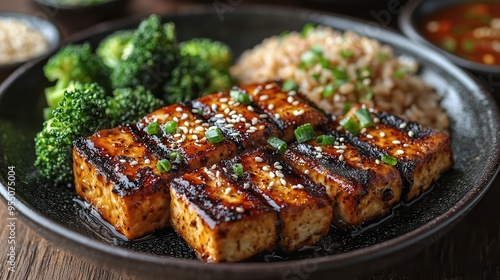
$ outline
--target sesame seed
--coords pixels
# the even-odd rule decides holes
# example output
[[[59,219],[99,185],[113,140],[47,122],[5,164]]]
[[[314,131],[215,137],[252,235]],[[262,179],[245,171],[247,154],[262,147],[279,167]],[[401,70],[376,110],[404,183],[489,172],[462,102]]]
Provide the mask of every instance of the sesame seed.
[[[231,109],[228,107],[224,109],[224,113],[226,114],[230,114],[229,113]]]
[[[226,194],[224,195],[228,195],[231,191],[231,188],[229,187],[226,188],[224,193]]]
[[[275,173],[277,177],[282,178],[284,177],[284,175],[281,171],[277,170],[276,171]]]
[[[270,171],[270,167],[266,165],[267,166],[264,166],[262,167],[263,171]]]
[[[151,163],[150,159],[145,159],[144,163],[146,164],[150,164]]]
[[[339,157],[339,160],[342,161],[345,159],[343,154],[342,153]]]
[[[203,127],[199,126],[195,128],[196,131],[200,131],[200,132],[205,130]]]
[[[224,103],[228,102],[228,98],[223,98],[219,99],[220,102]]]
[[[397,155],[401,155],[405,153],[403,152],[405,151],[398,149],[396,152]]]
[[[182,112],[183,111],[181,107],[177,107],[175,108],[176,112]]]
[[[291,102],[295,101],[293,97],[294,96],[288,96],[287,98],[287,102],[289,103],[293,103]]]
[[[384,132],[380,132],[379,136],[380,134],[380,137],[385,137],[385,133]]]
[[[194,121],[196,122],[194,123],[199,124],[203,122],[203,120],[199,119],[198,119]]]
[[[234,126],[234,124],[227,124],[226,123],[225,128],[233,128]]]
[[[380,121],[380,119],[376,117],[374,117],[373,120],[374,123],[379,123]]]
[[[197,109],[192,109],[191,112],[195,114],[198,114],[199,112],[199,110]]]
[[[181,129],[183,133],[187,134],[188,132],[188,128],[184,126],[180,126],[179,129],[180,131]]]
[[[252,106],[248,105],[247,108],[248,110],[253,112],[254,110],[254,108]]]
[[[174,116],[173,119],[174,121],[178,123],[179,121],[179,119],[178,118]]]
[[[239,206],[240,207],[237,207],[235,208],[236,212],[240,213],[244,213],[245,212],[244,208]]]
[[[269,104],[268,106],[268,110],[273,110],[275,105],[273,104]]]
[[[267,114],[259,114],[259,118],[267,118]]]
[[[198,140],[198,136],[196,135],[192,135],[191,137],[193,138],[191,139]]]
[[[115,166],[114,171],[117,172],[119,171],[119,166]],[[81,166],[81,169],[84,170],[84,168],[85,167]]]
[[[375,162],[376,164],[380,164],[380,160],[378,159],[376,159]]]
[[[262,95],[259,97],[259,101],[264,101],[268,99],[270,97],[267,95]]]
[[[402,147],[410,147],[410,145],[406,143],[402,145],[404,146]]]
[[[320,153],[319,152],[316,156],[317,159],[319,159],[323,157],[324,156]]]
[[[181,136],[181,134],[177,133],[173,135],[175,139],[176,138],[177,138]]]
[[[373,139],[373,136],[371,134],[367,134],[366,137],[369,139]]]
[[[237,111],[233,110],[229,112],[228,115],[233,116],[233,115],[237,113],[235,112]]]
[[[208,123],[202,123],[202,126],[204,127],[208,127],[211,125]]]
[[[310,171],[307,169],[303,172],[307,175],[309,175]]]
[[[302,109],[298,110],[294,110],[293,113],[294,116],[299,116],[304,114],[304,110]]]
[[[299,105],[301,103],[297,100],[296,100],[292,102],[292,105],[295,106]]]
[[[230,133],[229,135],[235,137],[240,135],[239,132],[232,132],[234,133]]]
[[[288,92],[289,97],[290,96],[292,96],[296,95],[296,91],[292,90]]]
[[[264,161],[263,160],[262,158],[257,156],[256,158],[255,156],[255,161],[259,163]]]
[[[224,118],[224,114],[220,113],[215,115],[214,116],[214,117],[219,118]]]
[[[248,183],[244,183],[243,188],[245,189],[249,189],[250,188],[250,184]]]
[[[136,160],[132,161],[130,164],[131,166],[135,166],[139,164],[140,163]]]
[[[221,124],[226,123],[226,120],[224,119],[218,119],[216,122],[216,123]]]
[[[337,152],[336,153],[342,154],[346,151],[340,149],[335,151]]]
[[[318,146],[316,146],[315,149],[316,151],[321,152],[322,152],[322,148]]]
[[[282,185],[286,185],[286,180],[282,178],[280,178],[280,181]]]
[[[121,163],[125,163],[127,161],[124,159],[120,159],[119,162]]]
[[[393,140],[392,143],[396,145],[401,144],[401,141],[397,140]]]
[[[415,135],[413,131],[409,131],[408,134],[409,137],[414,137],[414,135]]]
[[[274,116],[276,119],[280,119],[280,115],[277,113],[275,113]]]
[[[215,104],[211,104],[211,107],[212,111],[217,111],[218,106],[216,105],[218,104],[213,103]]]
[[[274,86],[274,84],[267,84],[265,87],[266,90],[272,89]]]
[[[406,128],[407,124],[408,123],[404,122],[400,124],[399,127],[401,129],[402,129]]]
[[[272,171],[269,172],[269,177],[271,178],[275,178],[276,176],[274,172]]]
[[[187,117],[189,117],[187,113],[183,113],[181,116],[181,120],[185,120],[189,118]]]
[[[344,142],[345,141],[344,137],[343,137],[339,138],[340,143],[341,142]]]

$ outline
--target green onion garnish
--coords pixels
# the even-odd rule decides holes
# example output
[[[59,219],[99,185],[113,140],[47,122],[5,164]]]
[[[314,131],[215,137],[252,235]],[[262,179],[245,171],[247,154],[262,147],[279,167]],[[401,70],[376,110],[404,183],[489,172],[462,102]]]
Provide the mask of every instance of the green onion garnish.
[[[384,52],[380,51],[378,52],[377,52],[375,57],[378,61],[382,63],[386,62],[389,58],[389,55]]]
[[[322,55],[323,51],[321,47],[317,45],[313,45],[311,48],[311,52],[312,51],[316,54],[320,56]]]
[[[362,127],[364,128],[369,127],[371,127],[375,125],[373,121],[370,113],[368,109],[364,107],[362,107],[355,111],[354,114],[357,119]]]
[[[221,131],[218,127],[207,130],[205,133],[205,135],[207,139],[211,144],[215,144],[220,142],[223,140],[223,136]]]
[[[230,96],[236,101],[242,104],[247,105],[251,102],[249,95],[242,91],[238,89],[232,89],[230,92]]]
[[[350,110],[352,106],[353,105],[349,102],[345,102],[344,104],[343,111],[343,115],[346,115]]]
[[[240,177],[243,176],[244,168],[243,170],[243,165],[240,163],[236,163],[232,165],[232,168],[236,176]]]
[[[336,78],[337,85],[340,85],[346,82],[347,82],[348,78],[346,70],[336,67],[331,69],[332,71],[333,76]]]
[[[163,159],[158,161],[157,166],[158,170],[163,173],[163,172],[167,172],[171,170],[171,163],[167,159]]]
[[[317,144],[322,146],[331,145],[335,143],[335,137],[334,137],[330,135],[321,135],[317,137],[316,140]]]
[[[177,122],[173,121],[170,121],[165,124],[165,132],[169,134],[172,134],[176,132],[177,130]]]
[[[344,129],[354,135],[357,135],[361,129],[361,127],[358,122],[355,121],[352,117],[348,116],[349,117],[344,118],[341,120],[340,120],[339,124],[344,127]]]
[[[353,54],[350,50],[344,49],[343,48],[340,52],[341,56],[344,58],[350,58]]]
[[[319,80],[321,75],[318,73],[314,74],[312,74],[311,77],[312,78],[317,82],[319,82]]]
[[[287,148],[287,143],[282,140],[276,137],[270,137],[267,141],[268,144],[279,151],[281,154],[285,154],[284,153]]]
[[[382,155],[381,160],[385,163],[389,165],[394,166],[397,164],[397,159],[394,157],[386,155]]]
[[[314,24],[310,23],[306,23],[308,24],[305,24],[302,30],[301,35],[303,38],[307,37],[307,36],[311,30],[313,30],[315,28]]]
[[[306,123],[297,127],[294,131],[295,137],[298,143],[301,143],[306,142],[316,137],[316,133],[310,123]]]
[[[317,53],[312,50],[311,50],[304,52],[301,56],[301,61],[304,65],[305,66],[310,66],[314,64],[319,61],[319,57]]]
[[[359,80],[363,80],[371,77],[371,72],[370,68],[366,67],[361,67],[363,68],[358,69],[357,74],[358,72],[358,78]]]
[[[454,38],[450,37],[445,37],[441,43],[441,47],[447,51],[449,52],[453,52],[456,51],[457,45],[457,44]]]
[[[157,122],[154,122],[150,123],[147,127],[147,134],[150,135],[154,135],[158,134],[159,130],[159,124]]]
[[[402,68],[400,69],[399,69],[394,72],[394,76],[399,79],[400,79],[404,78],[407,74],[408,75],[413,73],[411,71],[407,69]]]
[[[293,91],[291,90],[297,91],[299,88],[298,84],[293,80],[292,79],[288,79],[284,81],[282,85],[282,90],[285,91]]]
[[[176,163],[180,163],[182,159],[181,153],[178,151],[174,151],[169,154],[170,161]]]
[[[335,91],[335,86],[332,84],[327,84],[325,85],[324,85],[322,94],[323,98],[327,98],[333,95]]]

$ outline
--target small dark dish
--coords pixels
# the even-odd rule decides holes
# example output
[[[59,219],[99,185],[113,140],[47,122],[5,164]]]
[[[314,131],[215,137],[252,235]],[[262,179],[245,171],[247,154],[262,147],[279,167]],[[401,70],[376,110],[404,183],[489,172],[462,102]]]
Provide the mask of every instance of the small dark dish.
[[[266,37],[289,30],[301,30],[305,23],[311,22],[331,26],[339,30],[351,30],[393,46],[396,53],[412,56],[422,64],[419,74],[443,96],[442,105],[450,116],[450,134],[456,161],[452,169],[435,184],[431,192],[409,206],[398,207],[390,218],[376,226],[352,235],[332,228],[328,236],[317,245],[292,254],[279,253],[261,256],[245,262],[235,263],[205,264],[197,260],[193,252],[173,230],[168,229],[160,234],[131,242],[123,241],[100,223],[95,221],[75,198],[76,194],[73,188],[58,188],[42,180],[34,167],[33,136],[42,127],[43,89],[50,84],[43,75],[44,60],[22,67],[0,86],[0,190],[4,202],[10,201],[16,204],[16,215],[47,239],[99,265],[127,271],[131,277],[185,279],[305,279],[356,276],[385,268],[417,253],[456,224],[483,196],[498,171],[500,160],[500,113],[490,94],[462,70],[431,49],[417,45],[396,33],[356,20],[309,10],[264,6],[242,6],[230,12],[218,13],[211,4],[164,15],[164,21],[172,21],[176,24],[180,41],[195,37],[208,37],[226,42],[231,46],[236,55],[260,42]],[[104,38],[115,30],[136,27],[139,22],[138,18],[99,25],[72,40],[79,43],[86,41],[95,46]],[[9,182],[16,182],[15,192],[8,189]],[[15,176],[10,178],[9,170],[14,170]]]
[[[99,20],[122,15],[124,13],[128,0],[104,0],[100,3],[85,5],[70,5],[58,4],[56,0],[31,0],[35,6],[41,7],[44,12],[59,19],[70,20],[74,20],[74,17],[91,17]],[[80,18],[77,20],[86,20]]]
[[[419,27],[423,20],[429,15],[450,5],[462,3],[473,3],[479,1],[463,0],[445,0],[439,1],[420,0],[416,1],[411,1],[406,5],[404,7],[399,18],[399,26],[403,33],[413,41],[423,44],[436,50],[456,64],[471,71],[475,74],[483,75],[487,77],[500,77],[500,65],[489,65],[472,61],[458,56],[442,49],[429,41],[419,30]],[[480,2],[497,2],[494,0],[484,0]]]
[[[0,77],[5,76],[9,74],[15,69],[24,63],[29,62],[27,61],[35,60],[41,57],[50,53],[58,47],[61,40],[61,36],[59,30],[54,24],[47,20],[42,18],[26,14],[11,12],[0,12],[0,18],[20,20],[24,22],[27,26],[36,31],[40,32],[40,34],[46,38],[48,45],[47,50],[43,53],[35,57],[32,57],[22,61],[18,61],[6,64],[0,64]]]

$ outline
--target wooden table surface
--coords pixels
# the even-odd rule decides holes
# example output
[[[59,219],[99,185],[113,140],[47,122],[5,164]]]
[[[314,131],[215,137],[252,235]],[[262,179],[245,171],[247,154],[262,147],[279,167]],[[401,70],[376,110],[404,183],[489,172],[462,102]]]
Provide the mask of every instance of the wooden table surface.
[[[404,260],[392,267],[356,279],[500,279],[500,212],[497,199],[500,199],[500,176],[497,176],[486,195],[470,213],[449,232],[415,256]],[[13,273],[7,270],[7,260],[9,229],[7,225],[0,226],[0,258],[1,262],[0,279],[133,279],[122,272],[106,270],[71,253],[46,240],[20,221],[17,221],[15,230],[17,247],[17,270]],[[16,11],[40,15],[45,15],[57,24],[65,37],[105,19],[99,17],[71,18],[59,18],[58,11],[44,9],[28,0],[0,0],[0,11]],[[149,0],[129,0],[121,17],[165,12],[194,3],[187,1]],[[355,7],[316,5],[312,6],[305,1],[277,1],[291,4],[324,9],[373,20],[379,10],[369,7],[365,9]],[[8,217],[8,212],[4,203],[0,203],[0,217]],[[394,28],[397,17],[393,16],[386,23]],[[500,91],[496,91],[495,95],[499,100]]]

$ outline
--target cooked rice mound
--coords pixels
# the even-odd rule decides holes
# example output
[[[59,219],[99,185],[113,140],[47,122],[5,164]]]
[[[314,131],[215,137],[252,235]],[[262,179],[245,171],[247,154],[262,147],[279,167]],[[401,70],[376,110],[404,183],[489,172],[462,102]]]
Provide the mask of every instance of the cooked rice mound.
[[[265,39],[262,43],[243,53],[231,70],[231,74],[241,83],[260,83],[278,78],[283,81],[292,80],[298,85],[298,90],[304,94],[320,108],[335,115],[342,114],[346,104],[364,103],[399,116],[411,121],[415,121],[430,127],[446,130],[449,124],[448,118],[445,112],[439,105],[441,97],[415,73],[418,71],[418,64],[412,57],[395,55],[392,48],[377,41],[349,31],[342,33],[326,26],[318,26],[305,32],[292,32],[282,36],[275,36]]]

